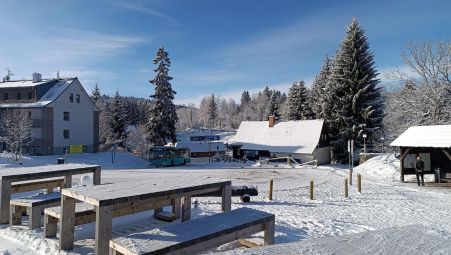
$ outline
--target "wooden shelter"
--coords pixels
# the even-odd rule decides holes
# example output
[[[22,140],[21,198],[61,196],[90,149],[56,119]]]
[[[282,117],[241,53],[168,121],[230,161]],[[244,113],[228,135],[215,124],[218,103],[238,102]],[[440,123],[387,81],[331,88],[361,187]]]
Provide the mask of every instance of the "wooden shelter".
[[[425,174],[434,174],[439,173],[437,178],[444,178],[447,173],[451,173],[451,125],[436,125],[432,126],[415,126],[408,129],[389,145],[396,147],[400,147],[400,181],[404,183],[404,175],[415,174],[415,169],[414,167],[417,154],[421,157],[425,164]]]

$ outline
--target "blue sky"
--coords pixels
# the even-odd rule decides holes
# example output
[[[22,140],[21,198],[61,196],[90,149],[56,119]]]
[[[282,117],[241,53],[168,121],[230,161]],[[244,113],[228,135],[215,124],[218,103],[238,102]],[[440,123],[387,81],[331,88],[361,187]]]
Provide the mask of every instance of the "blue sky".
[[[198,103],[201,97],[214,93],[227,97],[238,98],[243,90],[257,91],[267,86],[285,91],[294,81],[305,80],[309,85],[318,72],[326,55],[333,55],[345,33],[346,27],[355,16],[364,28],[375,56],[376,67],[382,74],[396,66],[404,68],[400,56],[402,46],[412,40],[451,39],[451,1],[445,0],[427,1],[352,1],[242,0],[213,1],[209,0],[192,0],[166,1],[162,0],[134,1],[83,0],[35,1],[0,0],[0,73],[3,77],[7,66],[14,72],[14,79],[30,79],[33,72],[40,72],[45,77],[55,77],[58,70],[62,76],[78,76],[87,90],[91,91],[97,81],[103,93],[112,94],[117,88],[122,95],[147,97],[154,92],[148,81],[154,77],[152,60],[157,49],[163,45],[169,53],[173,64],[171,70],[177,103]]]

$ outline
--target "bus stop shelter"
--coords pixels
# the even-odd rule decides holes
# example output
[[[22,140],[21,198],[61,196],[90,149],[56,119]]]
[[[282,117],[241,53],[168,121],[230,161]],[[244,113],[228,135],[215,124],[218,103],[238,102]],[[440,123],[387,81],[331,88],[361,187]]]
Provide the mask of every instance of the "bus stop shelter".
[[[447,173],[451,173],[451,125],[435,125],[431,126],[414,126],[409,128],[389,145],[391,146],[400,148],[400,181],[404,183],[404,176],[406,175],[415,174],[415,166],[416,156],[420,156],[425,164],[425,174],[435,174],[438,176],[438,180],[445,178]]]

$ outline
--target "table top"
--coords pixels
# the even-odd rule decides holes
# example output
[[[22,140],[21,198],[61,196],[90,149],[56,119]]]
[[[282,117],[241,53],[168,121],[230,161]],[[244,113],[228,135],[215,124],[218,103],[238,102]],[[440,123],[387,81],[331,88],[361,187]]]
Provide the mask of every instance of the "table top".
[[[206,189],[219,188],[223,187],[227,185],[231,185],[231,181],[209,182],[205,180],[190,181],[187,184],[186,179],[181,178],[172,178],[165,180],[153,180],[151,179],[147,180],[123,181],[125,182],[103,184],[93,186],[69,188],[62,190],[62,194],[97,206],[106,206],[114,204],[123,203],[130,201],[147,199],[156,197],[176,195],[191,192],[201,191]]]
[[[91,172],[100,167],[99,165],[73,164],[61,164],[59,165],[51,165],[32,167],[11,168],[0,170],[0,179],[7,180],[18,181],[23,180],[27,180],[52,177],[61,176],[67,174],[79,174],[89,172]]]

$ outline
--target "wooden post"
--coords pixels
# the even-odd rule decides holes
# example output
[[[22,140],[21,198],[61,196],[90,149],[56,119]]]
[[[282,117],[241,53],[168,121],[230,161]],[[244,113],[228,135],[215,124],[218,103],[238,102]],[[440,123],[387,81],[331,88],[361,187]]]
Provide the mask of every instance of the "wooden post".
[[[61,209],[60,240],[59,238],[60,246],[59,244],[60,250],[70,250],[74,248],[74,237],[75,215],[75,201],[73,198],[62,195],[61,202]]]
[[[41,213],[43,210],[42,208],[38,207],[30,207],[29,210],[28,214],[29,216],[29,230],[31,230],[42,227],[41,226]]]
[[[95,254],[98,255],[105,254],[109,254],[109,243],[112,237],[112,211],[110,206],[96,206],[96,220],[95,243]]]
[[[313,191],[314,187],[314,183],[312,179],[310,182],[310,200],[313,200],[314,198],[314,194],[313,196],[314,189]]]
[[[231,209],[231,200],[232,194],[231,189],[231,185],[225,185],[222,190],[222,211],[230,211]]]
[[[349,185],[352,186],[353,173],[353,169],[351,167],[349,174]]]
[[[408,148],[404,151],[404,150],[401,146],[400,151],[401,156],[400,159],[400,181],[403,182],[404,182],[404,160],[407,155],[410,151],[412,149]]]
[[[45,238],[56,237],[57,233],[57,227],[58,219],[46,214],[44,214],[44,234]]]
[[[344,196],[346,199],[348,196],[348,179],[345,179],[345,183],[344,181],[345,185],[345,189]]]
[[[360,194],[361,192],[361,174],[357,174],[357,190]]]
[[[93,184],[96,185],[100,185],[101,183],[101,168],[99,167],[95,169],[93,173]]]
[[[273,181],[274,180],[270,179],[269,184],[269,200],[273,200]]]
[[[11,182],[7,180],[2,179],[0,182],[0,224],[7,224],[9,221],[11,192]]]
[[[191,212],[191,196],[184,196],[182,202],[182,214],[181,221],[183,222],[189,220],[190,220]]]
[[[275,228],[275,221],[274,219],[270,221],[265,223],[264,224],[264,245],[270,245],[274,244]]]

